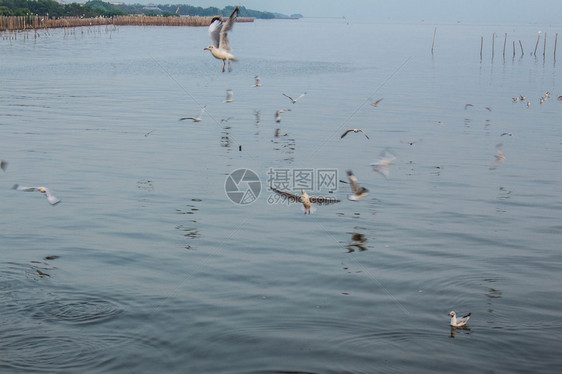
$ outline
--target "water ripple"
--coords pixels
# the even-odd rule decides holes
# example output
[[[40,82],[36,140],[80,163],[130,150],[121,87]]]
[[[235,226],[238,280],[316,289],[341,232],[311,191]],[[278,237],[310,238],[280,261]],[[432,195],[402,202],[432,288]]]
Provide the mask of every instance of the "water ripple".
[[[105,300],[94,296],[81,295],[83,296],[76,296],[64,297],[54,300],[46,301],[30,305],[24,308],[24,311],[30,314],[32,318],[47,321],[54,322],[58,321],[76,324],[91,324],[104,322],[116,318],[123,312],[123,308],[119,305],[109,300]]]

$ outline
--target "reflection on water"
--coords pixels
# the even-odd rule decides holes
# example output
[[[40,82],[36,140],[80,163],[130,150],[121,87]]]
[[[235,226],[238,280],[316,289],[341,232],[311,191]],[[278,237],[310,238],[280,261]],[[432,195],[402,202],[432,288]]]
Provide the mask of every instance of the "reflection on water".
[[[352,232],[350,233],[347,234],[351,234],[351,240],[349,244],[347,245],[348,253],[351,253],[356,251],[357,250],[362,251],[366,251],[367,249],[366,245],[367,239],[364,234],[356,232]]]

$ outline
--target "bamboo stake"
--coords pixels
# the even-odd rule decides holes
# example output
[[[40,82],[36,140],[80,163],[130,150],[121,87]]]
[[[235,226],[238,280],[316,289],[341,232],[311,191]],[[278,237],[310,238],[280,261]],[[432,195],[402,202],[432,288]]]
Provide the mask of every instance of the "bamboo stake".
[[[494,57],[494,53],[495,37],[495,33],[493,33],[492,40],[492,61]]]
[[[536,52],[540,38],[541,31],[538,32],[538,38],[535,46],[534,53],[533,53],[536,57]]]
[[[554,62],[556,59],[556,49],[557,45],[558,33],[556,33],[555,39],[554,54]]]
[[[481,41],[480,56],[480,60],[482,60],[482,56],[483,42],[483,36],[481,36]]]
[[[505,33],[504,41],[503,50],[503,58],[505,58],[506,40],[507,42],[507,33]]]
[[[547,36],[547,32],[545,30],[544,39],[543,54],[543,60],[545,56],[546,46]]]
[[[515,56],[515,41],[513,41],[513,59]]]
[[[524,54],[523,48],[522,45],[521,40],[519,40],[519,44],[521,49],[521,56],[525,55]]]
[[[433,56],[434,46],[436,34],[436,29],[437,29],[435,26],[434,31],[432,44],[431,51],[431,52]]]

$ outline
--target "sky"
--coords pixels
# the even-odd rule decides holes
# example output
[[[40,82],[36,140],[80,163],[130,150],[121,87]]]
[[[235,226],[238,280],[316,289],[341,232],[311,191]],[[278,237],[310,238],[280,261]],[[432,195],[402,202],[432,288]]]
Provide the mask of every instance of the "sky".
[[[265,0],[121,0],[126,3],[183,4],[205,7],[213,6],[221,8],[227,5],[242,5],[250,9],[282,13],[287,15],[299,13],[306,17],[340,17],[345,16],[349,19],[363,19],[368,18],[374,21],[387,22],[433,22],[494,23],[536,24],[545,25],[562,24],[562,0],[543,0],[539,2],[534,2],[526,0],[285,0],[281,1]]]

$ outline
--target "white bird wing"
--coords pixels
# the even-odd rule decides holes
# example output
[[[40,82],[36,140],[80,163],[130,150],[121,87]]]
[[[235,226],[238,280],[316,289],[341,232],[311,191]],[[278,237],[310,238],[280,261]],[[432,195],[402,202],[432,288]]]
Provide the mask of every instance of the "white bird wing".
[[[373,170],[381,174],[386,178],[390,177],[389,176],[389,171],[387,166],[383,165],[381,165],[371,164],[373,168]]]
[[[227,33],[228,33],[228,31],[232,30],[233,26],[238,15],[239,8],[237,6],[224,24],[222,26],[220,33],[219,49],[221,49],[227,51],[231,51],[231,50]]]
[[[11,188],[13,189],[21,191],[25,191],[28,192],[37,190],[42,187],[31,187],[21,186],[17,184],[16,184]]]
[[[206,109],[206,105],[202,107],[198,118],[201,119],[203,114],[204,113]]]
[[[61,200],[57,198],[51,193],[49,189],[45,189],[45,193],[44,194],[47,198],[49,203],[53,205],[54,205],[58,204]]]
[[[303,97],[308,93],[305,92],[300,95],[300,96],[295,99],[295,101],[296,101]]]
[[[350,183],[351,189],[354,194],[358,194],[360,190],[360,187],[357,178],[353,175],[351,171],[348,171],[348,176]]]
[[[218,17],[210,24],[209,29],[209,35],[212,41],[214,46],[219,49],[220,43],[221,30],[223,27],[223,23]]]

